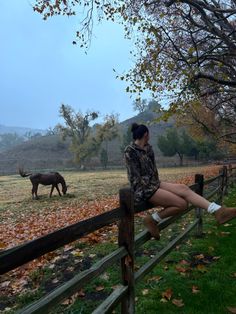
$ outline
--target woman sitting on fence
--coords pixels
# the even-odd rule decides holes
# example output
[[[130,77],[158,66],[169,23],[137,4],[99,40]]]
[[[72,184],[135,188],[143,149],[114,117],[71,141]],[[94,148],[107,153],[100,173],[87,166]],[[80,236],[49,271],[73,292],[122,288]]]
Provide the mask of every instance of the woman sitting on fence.
[[[128,176],[134,195],[134,200],[135,204],[145,201],[149,202],[155,206],[160,206],[164,208],[162,211],[154,213],[145,217],[144,224],[154,238],[158,239],[160,238],[158,226],[161,220],[170,216],[174,216],[187,209],[189,203],[197,207],[205,209],[210,213],[214,215],[216,220],[220,225],[236,217],[236,208],[227,208],[207,200],[193,191],[187,186],[183,184],[179,184],[163,182],[159,180],[158,172],[156,166],[154,152],[149,142],[149,131],[146,125],[133,123],[130,131],[133,133],[133,143],[127,146],[125,150],[125,160],[128,172]]]

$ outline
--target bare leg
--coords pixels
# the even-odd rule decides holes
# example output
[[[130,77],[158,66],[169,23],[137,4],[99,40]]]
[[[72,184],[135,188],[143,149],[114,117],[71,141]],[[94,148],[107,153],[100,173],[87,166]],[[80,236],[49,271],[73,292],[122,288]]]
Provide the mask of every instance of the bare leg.
[[[167,217],[176,215],[182,211],[186,210],[188,206],[188,204],[186,200],[179,196],[171,192],[164,190],[160,187],[155,193],[149,200],[152,204],[156,206],[160,206],[164,207],[164,210],[159,213],[159,215],[162,219]]]
[[[158,213],[159,217],[162,219],[170,216],[174,216],[183,211],[187,209],[188,205],[187,201],[183,198],[171,192],[165,190],[161,188],[159,188],[155,193],[149,200],[149,202],[153,204],[155,206],[160,206],[164,207],[164,210]],[[160,237],[158,226],[158,222],[150,215],[148,215],[144,220],[144,224],[153,237],[158,240]]]
[[[152,197],[149,201],[156,205],[160,205],[165,207],[167,204],[167,208],[163,212],[159,214],[160,218],[164,218],[170,216],[176,215],[182,209],[180,200],[191,203],[193,205],[207,210],[211,203],[203,197],[199,195],[193,191],[187,186],[183,184],[179,184],[171,183],[161,182],[160,187]],[[222,206],[214,212],[216,220],[220,225],[236,217],[236,208],[227,208]],[[172,193],[172,195],[165,194],[163,191]],[[176,196],[179,199],[175,199]]]
[[[203,197],[199,195],[193,191],[187,186],[183,184],[179,184],[162,182],[161,181],[160,188],[173,193],[184,199],[188,202],[195,206],[202,208],[207,210],[210,204],[210,202]]]

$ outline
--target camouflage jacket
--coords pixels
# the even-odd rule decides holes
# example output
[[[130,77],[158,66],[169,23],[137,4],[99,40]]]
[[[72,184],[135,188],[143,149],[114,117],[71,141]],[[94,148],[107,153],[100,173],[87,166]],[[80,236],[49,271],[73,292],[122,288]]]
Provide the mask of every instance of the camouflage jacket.
[[[128,174],[128,178],[132,189],[134,193],[134,200],[136,204],[143,201],[148,200],[155,192],[160,186],[160,182],[158,172],[156,166],[154,153],[151,145],[147,144],[144,150],[134,143],[132,143],[125,148],[124,156]]]

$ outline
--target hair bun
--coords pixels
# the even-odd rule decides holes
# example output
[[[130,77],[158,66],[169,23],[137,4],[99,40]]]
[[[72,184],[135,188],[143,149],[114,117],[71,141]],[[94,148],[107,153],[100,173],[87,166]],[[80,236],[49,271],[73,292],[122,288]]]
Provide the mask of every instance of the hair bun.
[[[131,132],[134,132],[139,126],[140,125],[136,123],[132,123],[131,128]]]

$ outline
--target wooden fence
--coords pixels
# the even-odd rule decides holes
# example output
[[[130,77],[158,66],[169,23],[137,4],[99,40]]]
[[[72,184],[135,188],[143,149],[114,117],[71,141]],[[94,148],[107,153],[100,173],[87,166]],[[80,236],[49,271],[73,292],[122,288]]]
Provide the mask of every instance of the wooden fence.
[[[110,211],[94,217],[74,224],[61,229],[42,237],[10,249],[0,252],[0,274],[3,274],[39,257],[43,255],[81,238],[103,227],[119,221],[118,240],[119,248],[114,251],[97,262],[90,268],[76,275],[71,279],[37,301],[20,310],[18,313],[24,314],[35,313],[47,313],[56,305],[76,292],[102,273],[110,266],[120,259],[121,267],[122,281],[118,287],[92,312],[98,314],[110,313],[119,304],[121,304],[121,314],[128,314],[135,313],[135,284],[147,274],[178,244],[195,228],[197,237],[202,235],[202,209],[191,206],[184,212],[174,217],[170,217],[162,221],[159,226],[161,231],[194,208],[196,213],[196,217],[192,224],[188,226],[185,230],[169,243],[136,272],[134,272],[134,254],[137,249],[150,239],[150,233],[146,230],[135,236],[134,235],[134,214],[152,208],[151,204],[145,202],[134,208],[133,196],[129,188],[120,190],[120,206]],[[227,192],[228,187],[234,183],[235,179],[235,169],[231,165],[222,167],[218,176],[205,180],[202,174],[195,174],[195,182],[190,188],[199,194],[205,196],[208,200],[214,196],[218,202],[222,202],[223,197]],[[215,185],[214,190],[206,194],[207,189],[204,188],[211,184]]]

